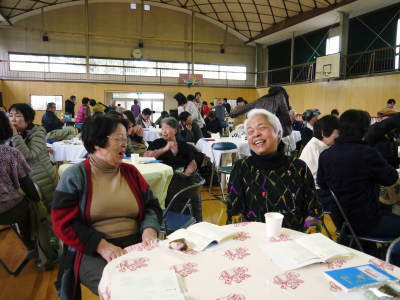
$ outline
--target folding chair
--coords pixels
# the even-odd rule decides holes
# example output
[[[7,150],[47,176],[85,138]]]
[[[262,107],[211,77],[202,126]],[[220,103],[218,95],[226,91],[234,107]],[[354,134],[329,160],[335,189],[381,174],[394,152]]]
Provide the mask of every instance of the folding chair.
[[[211,189],[213,181],[214,173],[215,171],[220,185],[221,193],[222,197],[225,202],[225,197],[224,192],[223,183],[220,176],[218,175],[221,174],[230,175],[233,169],[233,165],[231,166],[221,166],[222,156],[223,154],[230,153],[234,153],[237,157],[238,153],[238,148],[236,144],[229,142],[219,142],[214,144],[213,143],[211,153],[212,151],[212,170],[209,189],[209,193],[212,194]],[[221,158],[217,166],[214,152],[218,152],[221,156]]]
[[[174,195],[169,203],[163,212],[163,218],[161,227],[161,231],[167,235],[181,228],[185,228],[197,222],[193,215],[192,203],[191,202],[194,195],[200,195],[200,188],[204,185],[205,181],[203,178],[199,183],[194,184],[184,188]],[[170,211],[171,207],[178,197],[187,192],[189,192],[190,195],[188,199],[182,209],[179,213]],[[185,210],[189,210],[189,214],[184,214]]]
[[[338,243],[342,243],[344,237],[350,238],[349,247],[352,247],[354,241],[359,251],[365,252],[362,246],[360,241],[375,243],[379,243],[388,246],[396,239],[392,238],[385,238],[377,237],[366,235],[356,235],[356,234],[340,203],[340,202],[334,192],[330,188],[330,192],[333,197],[342,217],[343,221],[340,231],[336,233],[339,237]]]

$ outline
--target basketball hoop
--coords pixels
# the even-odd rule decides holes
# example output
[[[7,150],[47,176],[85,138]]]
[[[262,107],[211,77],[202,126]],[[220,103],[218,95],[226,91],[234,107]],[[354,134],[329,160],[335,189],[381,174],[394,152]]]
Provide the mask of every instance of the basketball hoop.
[[[178,83],[187,85],[189,87],[196,85],[204,84],[203,74],[179,74],[179,78]]]

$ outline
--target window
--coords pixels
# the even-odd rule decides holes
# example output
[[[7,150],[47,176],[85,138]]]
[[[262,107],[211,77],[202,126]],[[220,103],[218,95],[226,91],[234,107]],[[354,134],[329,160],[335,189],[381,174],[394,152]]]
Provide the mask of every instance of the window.
[[[97,75],[123,75],[139,76],[179,78],[179,74],[192,72],[192,64],[185,62],[163,62],[140,60],[97,58],[93,57],[89,59],[89,73]],[[84,74],[87,72],[86,57],[59,56],[39,55],[23,54],[9,53],[10,70],[15,71],[45,72],[70,73],[77,73]],[[246,80],[247,70],[246,66],[231,66],[204,64],[194,64],[194,70],[195,74],[202,74],[204,79],[227,80]]]
[[[31,107],[35,110],[46,110],[47,108],[47,104],[51,102],[57,103],[56,104],[56,110],[62,110],[63,108],[62,103],[63,99],[62,96],[54,95],[31,95],[30,98],[30,103]]]
[[[157,67],[162,70],[160,70],[162,78],[163,77],[174,77],[178,78],[180,74],[184,73],[188,73],[188,63],[179,63],[161,62],[157,62]]]
[[[334,54],[340,52],[340,36],[338,35],[330,37],[329,37],[326,42],[326,55]]]
[[[164,94],[155,92],[113,92],[112,95],[113,100],[115,100],[117,105],[119,104],[126,109],[130,109],[131,105],[133,105],[133,100],[138,100],[142,111],[144,108],[149,108],[156,112],[152,114],[151,118],[153,122],[157,120],[161,115],[161,113],[164,109]]]
[[[399,61],[400,47],[396,47],[395,65],[395,68],[398,69],[400,68]],[[397,28],[396,41],[396,45],[399,45],[400,43],[400,18],[397,23]]]

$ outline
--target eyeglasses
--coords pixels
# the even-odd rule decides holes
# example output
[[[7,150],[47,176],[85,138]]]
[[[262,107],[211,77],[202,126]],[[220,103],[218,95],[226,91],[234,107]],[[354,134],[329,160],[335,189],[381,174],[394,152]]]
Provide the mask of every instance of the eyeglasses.
[[[122,145],[124,144],[125,145],[127,144],[128,140],[126,137],[119,137],[109,136],[107,137],[113,140]]]

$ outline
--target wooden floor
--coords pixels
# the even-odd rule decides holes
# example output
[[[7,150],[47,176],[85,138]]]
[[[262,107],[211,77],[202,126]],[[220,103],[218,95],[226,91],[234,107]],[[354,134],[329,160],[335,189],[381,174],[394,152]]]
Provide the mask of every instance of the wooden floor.
[[[17,277],[9,275],[0,267],[0,300],[50,300],[57,299],[54,283],[57,275],[57,270],[45,272],[38,271],[32,260]],[[0,232],[0,259],[6,262],[12,268],[18,264],[23,258],[25,254],[23,246],[11,231]],[[225,204],[221,201],[212,196],[204,189],[202,192],[203,219],[214,224],[222,225],[226,223],[227,217]],[[88,289],[83,288],[83,300],[98,300],[99,298],[91,293]],[[328,227],[331,232],[332,223],[328,220]]]

